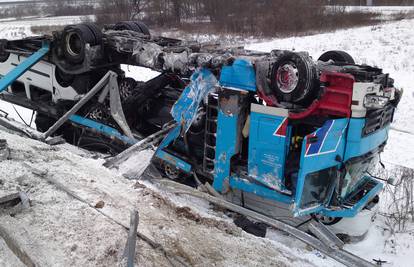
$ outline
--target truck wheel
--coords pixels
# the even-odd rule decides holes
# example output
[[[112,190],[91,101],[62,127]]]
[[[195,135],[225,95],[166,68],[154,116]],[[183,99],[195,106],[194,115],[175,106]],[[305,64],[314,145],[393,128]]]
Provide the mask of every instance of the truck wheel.
[[[68,62],[75,64],[82,63],[85,57],[85,45],[88,44],[91,46],[94,46],[100,44],[102,40],[102,34],[97,26],[91,23],[83,23],[85,24],[74,25],[68,26],[64,28],[63,35],[63,51],[64,55]]]
[[[11,54],[5,51],[7,43],[7,40],[3,39],[0,39],[0,63],[6,62],[8,59],[10,55]]]
[[[10,55],[9,53],[4,52],[0,51],[0,63],[3,63],[7,61]]]
[[[73,84],[75,77],[74,75],[66,73],[56,66],[55,71],[55,77],[58,84],[63,87],[68,87]]]
[[[109,154],[113,156],[118,154],[126,149],[127,147],[120,144],[117,144],[110,139],[108,138],[99,137],[94,135],[88,134],[82,134],[79,138],[77,145],[78,147],[91,151],[99,152],[100,153]]]
[[[54,125],[54,124],[57,120],[42,113],[37,112],[36,115],[35,119],[36,129],[40,132],[46,132],[50,127]]]
[[[119,22],[116,24],[115,25],[114,29],[117,30],[128,30],[144,34],[145,35],[150,36],[150,33],[148,28],[144,23],[137,21],[122,21],[124,22]]]
[[[271,86],[279,102],[288,102],[298,104],[306,105],[314,94],[314,92],[317,88],[316,69],[312,62],[303,55],[291,52],[285,52],[273,65],[271,75]]]
[[[166,162],[163,162],[162,167],[163,167],[163,171],[167,177],[168,178],[174,181],[179,181],[183,177],[181,172],[177,167],[170,164]]]
[[[343,218],[333,217],[319,215],[315,215],[316,219],[320,222],[325,225],[333,225],[339,222]]]
[[[320,61],[327,62],[331,60],[335,62],[336,63],[342,63],[355,64],[355,62],[351,55],[343,51],[335,50],[331,51],[329,51],[324,53],[319,57],[318,61]]]

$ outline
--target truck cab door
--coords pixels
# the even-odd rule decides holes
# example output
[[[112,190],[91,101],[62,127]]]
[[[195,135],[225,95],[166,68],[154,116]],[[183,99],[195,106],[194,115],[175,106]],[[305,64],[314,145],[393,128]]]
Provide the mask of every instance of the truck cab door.
[[[288,115],[287,110],[271,107],[266,107],[253,104],[251,107],[250,122],[249,152],[248,171],[249,176],[261,184],[266,186],[272,189],[283,193],[287,191],[285,186],[284,175],[285,161],[288,149],[289,138]]]
[[[327,120],[323,126],[319,128],[314,132],[306,136],[303,141],[300,164],[295,191],[295,196],[293,208],[292,207],[294,216],[300,216],[307,215],[318,212],[328,204],[331,199],[333,191],[339,175],[338,168],[340,165],[340,159],[343,159],[345,147],[346,131],[349,119]]]

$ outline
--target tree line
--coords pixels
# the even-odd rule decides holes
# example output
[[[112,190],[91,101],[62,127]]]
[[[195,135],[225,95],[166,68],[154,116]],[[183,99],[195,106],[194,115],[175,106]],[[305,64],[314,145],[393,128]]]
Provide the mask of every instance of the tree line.
[[[99,24],[126,20],[130,18],[143,20],[149,24],[164,27],[176,27],[194,31],[210,29],[215,32],[227,32],[243,34],[269,36],[299,34],[305,32],[325,30],[371,24],[377,20],[376,14],[370,14],[356,11],[348,12],[344,8],[326,9],[327,3],[337,4],[327,0],[196,0],[103,0],[101,7],[96,17]]]

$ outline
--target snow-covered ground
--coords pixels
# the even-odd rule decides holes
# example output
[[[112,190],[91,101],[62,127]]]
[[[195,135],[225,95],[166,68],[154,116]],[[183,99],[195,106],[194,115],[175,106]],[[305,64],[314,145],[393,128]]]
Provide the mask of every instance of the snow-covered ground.
[[[403,12],[409,12],[414,10],[414,6],[347,6],[346,9],[348,11],[354,11],[373,12],[378,12],[388,14],[393,14]]]
[[[60,16],[58,17],[51,17],[35,18],[17,19],[19,20],[7,18],[9,19],[0,20],[0,38],[11,39],[17,39],[27,37],[32,35],[31,26],[41,26],[58,25],[62,25],[75,24],[80,22],[84,18],[80,16]]]
[[[127,232],[121,225],[129,225],[129,212],[134,209],[140,211],[139,232],[155,241],[168,251],[170,259],[179,258],[190,266],[292,266],[338,266],[333,260],[324,258],[317,252],[291,242],[259,238],[241,231],[224,212],[211,209],[207,202],[188,196],[180,196],[153,186],[145,181],[136,182],[128,180],[117,173],[102,166],[103,159],[94,159],[91,153],[66,144],[53,147],[37,141],[9,133],[0,127],[0,138],[7,139],[11,152],[11,160],[0,161],[0,196],[19,191],[27,192],[31,200],[31,207],[12,216],[5,212],[0,212],[0,226],[19,246],[38,266],[118,266],[126,242]],[[153,249],[141,239],[137,240],[136,266],[171,266],[159,249]],[[16,259],[0,237],[0,266],[19,266]],[[63,191],[59,184],[65,185],[67,191],[74,193],[86,202],[79,201]],[[92,207],[102,200],[104,204],[97,213]]]

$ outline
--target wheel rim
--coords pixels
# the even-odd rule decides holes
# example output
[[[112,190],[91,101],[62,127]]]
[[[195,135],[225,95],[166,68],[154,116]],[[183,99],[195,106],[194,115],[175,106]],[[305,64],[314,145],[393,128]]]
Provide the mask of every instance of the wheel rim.
[[[290,93],[294,91],[298,84],[299,80],[299,73],[298,69],[296,65],[291,63],[289,63],[282,66],[280,66],[277,70],[276,77],[276,81],[279,88],[283,93]]]
[[[164,169],[165,173],[169,179],[174,180],[178,179],[179,175],[179,173],[178,169],[168,164],[165,164],[165,165]]]
[[[122,102],[129,98],[132,95],[135,88],[135,81],[128,79],[123,79],[119,86],[119,90],[121,99]]]
[[[337,221],[338,219],[334,217],[319,215],[316,216],[318,220],[322,223],[326,225],[330,225]]]
[[[82,39],[78,33],[74,32],[70,32],[66,37],[66,44],[67,52],[72,56],[77,56],[81,54],[83,44],[82,43]]]

